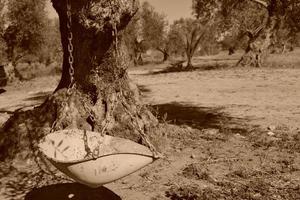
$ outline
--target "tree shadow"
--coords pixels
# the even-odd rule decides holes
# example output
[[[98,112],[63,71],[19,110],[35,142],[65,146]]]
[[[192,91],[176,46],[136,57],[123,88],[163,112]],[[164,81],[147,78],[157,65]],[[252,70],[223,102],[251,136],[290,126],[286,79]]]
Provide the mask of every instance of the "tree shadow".
[[[181,125],[179,126],[186,125],[196,129],[225,129],[229,130],[233,133],[245,134],[249,132],[249,125],[246,124],[247,119],[241,118],[232,117],[222,111],[224,109],[221,107],[214,108],[206,107],[198,107],[187,105],[182,104],[174,102],[173,103],[154,105],[152,107],[154,111],[157,115],[159,120],[162,122],[166,121],[172,124]]]
[[[16,112],[14,111],[4,110],[0,110],[0,114],[14,114]]]
[[[138,88],[141,93],[148,93],[152,91],[149,89],[144,85],[137,85]]]
[[[5,93],[7,91],[4,89],[0,88],[0,94]]]
[[[121,200],[121,198],[116,194],[110,190],[104,187],[97,188],[95,189],[76,183],[67,183],[65,184],[61,184],[46,186],[41,188],[35,189],[26,194],[25,199],[26,200],[70,200],[68,199],[77,200]]]
[[[174,63],[176,64],[171,64],[171,65],[161,70],[148,73],[147,75],[153,75],[171,73],[187,72],[194,71],[201,71],[218,70],[232,68],[233,66],[229,64],[225,63],[202,63],[195,65],[194,65],[191,67],[185,67],[181,64],[183,63]]]
[[[41,105],[47,98],[53,92],[38,92],[36,93],[35,93],[26,98],[22,99],[19,104],[12,104],[11,106],[0,109],[0,113],[13,114],[17,112],[28,110],[30,110],[37,106]]]
[[[51,92],[38,92],[32,95],[31,96],[31,97],[25,99],[25,101],[38,101],[42,103],[42,102],[46,100],[49,95],[53,93]]]

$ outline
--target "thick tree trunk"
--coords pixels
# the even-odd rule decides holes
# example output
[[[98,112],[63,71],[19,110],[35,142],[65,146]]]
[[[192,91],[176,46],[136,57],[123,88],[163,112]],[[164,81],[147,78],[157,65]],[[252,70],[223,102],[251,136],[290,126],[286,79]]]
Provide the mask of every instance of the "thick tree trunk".
[[[187,64],[185,68],[183,69],[188,70],[195,68],[194,67],[192,63],[192,58],[193,56],[189,54],[187,54]]]
[[[168,52],[164,52],[163,56],[164,54],[163,58],[163,62],[165,62],[169,59],[169,55]]]
[[[10,79],[9,81],[12,82],[14,82],[16,79],[21,81],[25,80],[24,78],[17,68],[17,61],[15,53],[15,49],[13,44],[8,44],[9,46],[7,48],[6,53],[7,51],[7,55],[9,62],[9,66],[10,64],[13,68],[13,70],[9,72],[12,73],[9,75]]]
[[[51,127],[57,130],[73,128],[89,130],[130,139],[145,144],[140,137],[140,130],[150,135],[150,139],[155,137],[153,129],[157,124],[157,120],[139,100],[139,94],[135,85],[131,83],[126,72],[129,64],[129,59],[126,48],[123,44],[122,38],[123,30],[136,12],[138,8],[137,1],[133,0],[91,0],[71,1],[72,11],[72,30],[73,34],[75,79],[76,87],[69,93],[67,88],[70,84],[71,79],[69,73],[68,31],[67,27],[66,0],[52,0],[53,5],[58,13],[60,20],[60,28],[64,55],[63,70],[61,80],[54,94],[49,97],[45,103],[31,111],[21,112],[17,113],[5,124],[0,135],[0,158],[12,157],[19,152],[24,158],[23,152],[31,147],[32,141],[36,141],[50,132]],[[114,27],[115,23],[118,33],[117,35]]]
[[[239,67],[249,66],[256,67],[262,67],[265,61],[267,56],[269,53],[269,49],[273,42],[275,35],[275,31],[278,25],[279,19],[278,21],[278,16],[276,16],[276,0],[272,0],[269,4],[270,5],[264,5],[267,11],[267,16],[266,16],[262,26],[252,33],[248,34],[249,38],[247,47],[245,51],[245,53],[238,62],[237,65]],[[260,3],[261,5],[261,1],[259,1]],[[265,4],[265,2],[262,3]]]
[[[235,52],[235,48],[233,47],[229,47],[228,50],[228,55],[233,55]]]
[[[143,65],[144,61],[143,62],[142,52],[138,52],[136,58],[136,65]]]
[[[269,47],[271,46],[272,42],[273,30],[269,28],[268,28],[252,38],[250,38],[244,55],[241,58],[237,64],[237,66],[242,67],[248,66],[255,67],[262,67],[268,54],[269,54]]]
[[[170,55],[169,54],[167,49],[165,48],[157,48],[157,50],[161,52],[163,55],[163,62],[167,61],[168,60]]]

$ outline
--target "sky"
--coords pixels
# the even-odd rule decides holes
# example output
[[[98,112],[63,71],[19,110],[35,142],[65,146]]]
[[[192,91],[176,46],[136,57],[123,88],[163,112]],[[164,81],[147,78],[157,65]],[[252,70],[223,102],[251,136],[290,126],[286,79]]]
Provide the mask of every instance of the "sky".
[[[177,19],[181,18],[182,17],[191,17],[192,8],[192,0],[148,0],[149,3],[154,6],[154,7],[158,12],[163,13],[167,15],[167,18],[170,23]],[[140,1],[143,2],[144,0]]]
[[[167,17],[169,23],[172,23],[173,21],[182,17],[191,17],[192,8],[192,0],[147,0],[151,5],[153,5],[156,10],[160,13],[164,13]],[[55,17],[57,16],[55,11],[54,10],[51,5],[50,0],[48,2],[47,9],[50,16],[51,17]],[[142,2],[146,0],[141,0],[140,0]]]

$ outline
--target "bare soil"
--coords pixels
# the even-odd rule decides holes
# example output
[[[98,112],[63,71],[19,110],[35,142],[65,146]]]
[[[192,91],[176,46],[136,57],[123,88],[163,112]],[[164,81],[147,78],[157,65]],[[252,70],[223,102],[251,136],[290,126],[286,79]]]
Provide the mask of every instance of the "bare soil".
[[[226,199],[275,200],[288,199],[293,200],[300,199],[300,81],[300,64],[293,67],[272,67],[260,69],[243,69],[227,68],[208,70],[207,67],[188,72],[161,73],[166,69],[167,64],[153,66],[150,65],[130,70],[130,76],[138,85],[141,90],[143,101],[151,106],[164,125],[162,129],[168,133],[169,146],[166,152],[167,158],[159,160],[139,171],[122,179],[98,189],[91,189],[80,185],[52,179],[48,175],[39,180],[33,169],[31,175],[16,169],[5,168],[5,163],[1,163],[0,177],[0,199],[40,199],[113,199],[134,200],[138,199],[161,200],[165,199],[178,200]],[[52,77],[47,79],[43,78],[4,88],[8,91],[0,95],[0,122],[4,122],[14,110],[28,108],[40,104],[55,87],[59,77]],[[195,61],[206,65],[208,61],[203,58]],[[39,187],[33,190],[35,182],[39,182]],[[219,66],[223,66],[218,60]]]

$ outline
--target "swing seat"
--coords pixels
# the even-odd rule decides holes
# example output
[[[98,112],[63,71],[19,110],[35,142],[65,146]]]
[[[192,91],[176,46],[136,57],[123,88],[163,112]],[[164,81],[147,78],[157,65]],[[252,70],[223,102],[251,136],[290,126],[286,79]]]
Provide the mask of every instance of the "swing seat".
[[[93,188],[96,188],[124,177],[140,169],[153,162],[155,159],[149,148],[129,140],[117,137],[108,136],[108,135],[101,136],[99,133],[74,129],[75,130],[64,130],[55,132],[48,135],[39,143],[39,149],[52,164],[59,170],[77,182]]]

